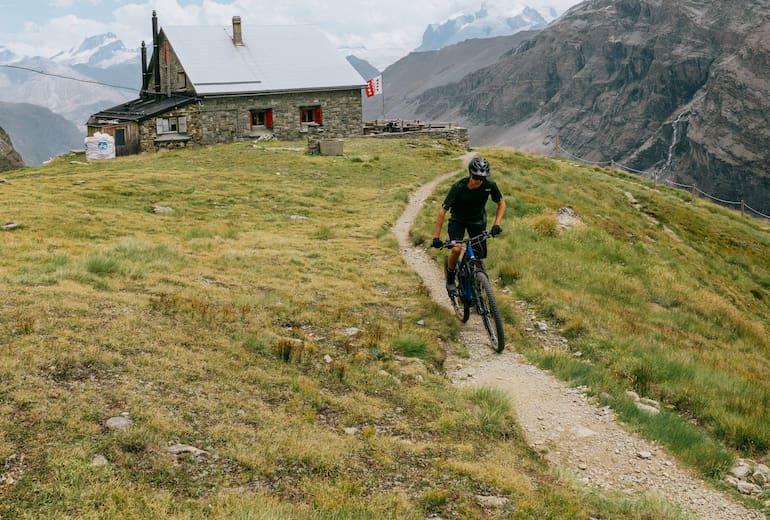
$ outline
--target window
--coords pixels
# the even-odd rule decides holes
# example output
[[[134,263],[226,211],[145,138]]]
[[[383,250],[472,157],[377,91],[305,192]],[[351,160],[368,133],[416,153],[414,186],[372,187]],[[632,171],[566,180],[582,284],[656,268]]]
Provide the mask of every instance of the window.
[[[257,109],[250,111],[250,123],[252,128],[257,127],[264,127],[270,129],[273,127],[273,118],[272,109]]]
[[[178,133],[187,133],[186,117],[184,116],[177,117],[161,118],[156,119],[156,130],[157,134]]]
[[[181,90],[186,88],[187,86],[186,74],[182,71],[178,71],[177,74],[177,89]]]
[[[302,107],[300,110],[300,119],[301,123],[315,123],[321,126],[322,120],[321,107],[316,106],[314,107]]]
[[[115,130],[115,145],[118,146],[124,146],[125,144],[125,129],[121,128]]]

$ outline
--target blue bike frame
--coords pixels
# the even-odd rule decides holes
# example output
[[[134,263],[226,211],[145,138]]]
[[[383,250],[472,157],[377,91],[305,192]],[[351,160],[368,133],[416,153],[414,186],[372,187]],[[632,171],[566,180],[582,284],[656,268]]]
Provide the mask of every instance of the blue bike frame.
[[[474,293],[472,285],[473,281],[472,272],[469,271],[470,263],[476,261],[476,257],[471,242],[468,242],[464,253],[461,259],[458,274],[459,281],[462,285],[462,289],[461,294],[463,298],[463,301],[470,305],[474,305],[473,297]]]

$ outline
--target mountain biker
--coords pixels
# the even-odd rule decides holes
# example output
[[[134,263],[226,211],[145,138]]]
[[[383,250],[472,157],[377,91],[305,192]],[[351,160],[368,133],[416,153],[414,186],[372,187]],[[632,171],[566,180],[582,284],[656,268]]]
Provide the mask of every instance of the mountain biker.
[[[482,157],[473,157],[468,166],[469,176],[458,181],[451,187],[439,211],[435,224],[432,246],[439,249],[444,245],[440,237],[446,213],[452,211],[448,224],[449,240],[462,240],[466,231],[469,237],[474,237],[482,233],[485,229],[487,217],[485,206],[490,197],[497,205],[494,221],[490,231],[491,236],[496,236],[502,232],[500,225],[505,209],[505,202],[496,183],[489,178],[490,170],[488,161]],[[450,296],[454,296],[457,291],[455,279],[457,263],[462,249],[458,243],[451,250],[446,260],[446,287]],[[480,243],[476,252],[478,258],[486,258],[487,249],[485,240]]]

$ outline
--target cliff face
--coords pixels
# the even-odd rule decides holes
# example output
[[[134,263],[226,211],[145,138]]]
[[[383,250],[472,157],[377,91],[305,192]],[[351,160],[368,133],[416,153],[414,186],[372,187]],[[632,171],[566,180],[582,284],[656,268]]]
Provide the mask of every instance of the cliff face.
[[[0,126],[0,171],[4,171],[21,168],[24,164],[20,155],[15,150],[7,133]]]
[[[455,117],[467,123],[477,144],[507,145],[539,152],[553,152],[556,132],[565,151],[596,163],[613,160],[652,176],[695,184],[702,190],[728,200],[744,200],[759,211],[770,212],[770,54],[770,0],[713,2],[709,0],[590,0],[571,9],[561,19],[495,63],[454,84],[426,91],[419,99],[418,113],[428,117]]]

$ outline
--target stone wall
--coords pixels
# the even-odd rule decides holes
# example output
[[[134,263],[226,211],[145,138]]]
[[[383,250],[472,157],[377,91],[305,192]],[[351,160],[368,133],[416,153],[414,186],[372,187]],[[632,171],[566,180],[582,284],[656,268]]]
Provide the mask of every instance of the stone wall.
[[[469,140],[467,128],[459,127],[455,127],[450,129],[430,130],[429,129],[416,131],[398,132],[373,134],[366,136],[372,138],[395,139],[421,138],[442,139],[458,144],[468,149],[469,147]]]
[[[187,125],[187,134],[176,134],[176,139],[172,138],[175,134],[160,134],[170,139],[162,142],[158,142],[158,136],[156,132],[156,118],[149,119],[141,123],[139,129],[140,139],[139,146],[140,152],[154,152],[164,149],[171,149],[199,145],[201,144],[203,137],[203,128],[201,124],[201,118],[199,104],[192,104],[165,113],[158,116],[159,118],[182,117],[186,117]]]
[[[205,98],[200,102],[170,111],[143,122],[140,128],[140,150],[144,152],[190,146],[205,145],[268,137],[284,140],[304,140],[315,134],[328,138],[356,137],[362,135],[361,93],[359,89],[338,91],[237,96]],[[187,117],[187,134],[163,134],[160,139],[156,132],[156,118]],[[251,127],[249,111],[271,109],[273,113],[273,128]],[[300,110],[304,107],[321,107],[322,125],[304,124],[300,122]]]
[[[281,140],[302,140],[308,136],[308,125],[303,125],[300,120],[300,108],[320,107],[322,116],[321,126],[324,136],[332,138],[350,137],[362,135],[362,120],[361,93],[359,89],[350,90],[240,96],[204,98],[200,110],[202,133],[201,144],[211,144],[263,137],[267,134]],[[272,109],[273,129],[258,128],[252,129],[250,123],[250,110]]]

